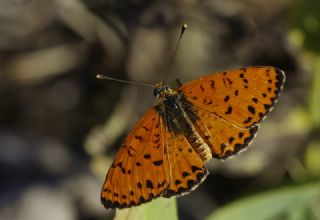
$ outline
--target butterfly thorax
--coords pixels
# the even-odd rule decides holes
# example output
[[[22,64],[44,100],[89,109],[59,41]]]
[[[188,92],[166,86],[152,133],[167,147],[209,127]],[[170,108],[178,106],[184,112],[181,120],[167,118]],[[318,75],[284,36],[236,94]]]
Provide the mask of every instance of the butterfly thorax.
[[[198,132],[195,126],[194,127],[194,122],[199,119],[196,114],[195,110],[190,102],[189,103],[184,94],[175,89],[171,88],[171,86],[162,83],[158,83],[154,91],[154,95],[158,100],[155,108],[164,120],[166,128],[175,135],[184,135],[187,140],[193,148],[200,156],[203,161],[208,161],[212,156],[211,151],[209,147]]]

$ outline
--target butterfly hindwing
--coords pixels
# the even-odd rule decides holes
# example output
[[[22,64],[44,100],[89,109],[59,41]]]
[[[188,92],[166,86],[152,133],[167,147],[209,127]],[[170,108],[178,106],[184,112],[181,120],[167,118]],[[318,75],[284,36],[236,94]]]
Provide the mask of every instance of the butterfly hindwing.
[[[170,184],[164,193],[162,197],[170,197],[176,195],[182,195],[188,193],[194,189],[205,179],[208,174],[208,171],[200,157],[194,150],[190,144],[187,140],[184,135],[175,133],[166,128],[165,131],[167,146],[167,152],[170,165],[170,169],[171,179]]]
[[[259,122],[271,110],[284,84],[285,78],[283,71],[274,67],[247,67],[245,68],[232,70],[218,73],[194,80],[185,84],[179,88],[179,91],[183,92],[189,101],[197,108],[211,112],[231,123],[239,127],[247,128]]]
[[[169,165],[167,157],[165,153],[165,141],[162,137],[161,132],[161,126],[162,120],[157,112],[152,107],[144,115],[130,133],[124,142],[107,174],[101,193],[101,201],[106,208],[125,208],[141,204],[151,200],[152,198],[160,196],[168,186],[170,181]]]
[[[258,130],[259,125],[254,125],[249,128],[244,128],[238,127],[218,117],[214,114],[200,109],[194,109],[198,117],[198,120],[194,122],[195,125],[201,137],[203,138],[210,148],[212,153],[212,156],[219,159],[224,159],[233,155],[246,148],[253,140]]]

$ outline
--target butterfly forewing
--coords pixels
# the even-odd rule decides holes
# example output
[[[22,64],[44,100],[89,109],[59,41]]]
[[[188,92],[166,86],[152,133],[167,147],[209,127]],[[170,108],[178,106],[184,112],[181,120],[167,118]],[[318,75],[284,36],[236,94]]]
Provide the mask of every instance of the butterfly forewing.
[[[133,129],[123,144],[107,174],[101,193],[101,200],[106,208],[124,208],[143,203],[149,201],[153,198],[161,195],[166,188],[167,188],[170,181],[169,165],[167,157],[165,153],[165,141],[162,137],[161,130],[161,126],[162,120],[157,112],[152,107],[144,115]]]
[[[273,105],[277,98],[285,80],[284,72],[274,67],[247,67],[245,68],[221,72],[192,81],[183,85],[179,90],[185,94],[190,102],[196,107],[213,113],[227,121],[237,126],[247,128],[257,123],[271,110]]]

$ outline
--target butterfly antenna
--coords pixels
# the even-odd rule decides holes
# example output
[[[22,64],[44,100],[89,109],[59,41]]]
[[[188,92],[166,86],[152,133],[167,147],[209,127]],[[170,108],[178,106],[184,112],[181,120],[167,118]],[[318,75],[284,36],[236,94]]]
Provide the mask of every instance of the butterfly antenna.
[[[118,82],[130,84],[135,85],[147,87],[151,87],[154,88],[155,86],[153,84],[143,83],[132,81],[130,81],[122,80],[110,77],[103,74],[97,74],[96,77],[97,79],[106,80],[104,79],[109,80],[110,80]]]
[[[166,82],[168,74],[169,74],[169,72],[171,69],[174,59],[180,44],[181,39],[187,27],[187,24],[183,24],[181,28],[181,32],[177,43],[173,54],[172,55],[171,60],[170,58],[170,62],[168,66],[167,70],[165,74],[164,81],[162,82]]]

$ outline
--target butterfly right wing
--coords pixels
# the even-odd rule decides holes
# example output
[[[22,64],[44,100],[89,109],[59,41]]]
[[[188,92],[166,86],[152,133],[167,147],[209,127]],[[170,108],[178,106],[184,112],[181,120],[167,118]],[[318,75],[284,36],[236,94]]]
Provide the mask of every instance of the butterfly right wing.
[[[161,118],[154,108],[150,108],[144,115],[130,133],[117,154],[115,159],[106,176],[101,193],[101,203],[107,208],[125,208],[138,205],[149,201],[153,198],[161,196],[170,183],[169,162],[165,150],[166,148],[164,139],[160,129],[163,123]]]

